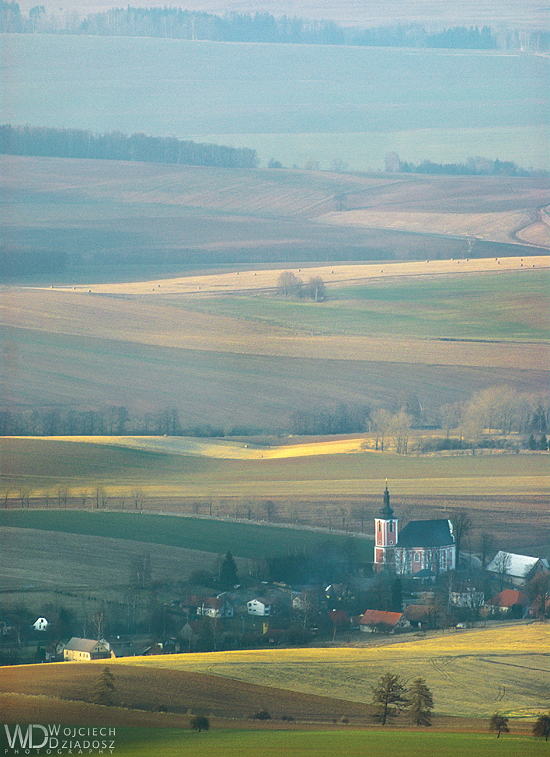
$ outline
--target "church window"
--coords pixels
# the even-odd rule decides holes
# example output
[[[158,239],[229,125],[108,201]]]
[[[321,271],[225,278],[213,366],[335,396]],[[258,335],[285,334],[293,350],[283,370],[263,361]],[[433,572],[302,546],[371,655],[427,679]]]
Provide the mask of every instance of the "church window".
[[[415,554],[414,552],[414,561],[418,563],[419,561],[420,563],[420,555],[417,551]]]
[[[378,521],[378,531],[381,531],[381,521]]]
[[[390,533],[393,532],[393,521],[390,521],[389,528]]]

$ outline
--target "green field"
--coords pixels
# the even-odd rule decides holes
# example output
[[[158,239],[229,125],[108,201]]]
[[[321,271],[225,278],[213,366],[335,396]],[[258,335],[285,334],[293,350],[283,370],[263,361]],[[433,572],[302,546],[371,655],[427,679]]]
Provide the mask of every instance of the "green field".
[[[140,132],[203,139],[220,134],[228,141],[245,139],[248,134],[271,140],[259,153],[264,166],[272,156],[291,166],[295,160],[347,161],[353,169],[380,168],[386,151],[400,149],[408,160],[432,159],[450,162],[478,155],[482,138],[489,158],[548,168],[543,139],[548,62],[542,57],[494,52],[394,49],[304,45],[221,44],[197,41],[46,35],[7,35],[3,42],[4,122],[82,128],[100,131]],[[296,151],[295,135],[307,135],[301,152]],[[364,149],[357,155],[354,147],[362,140]]]
[[[213,750],[227,757],[283,757],[332,757],[336,751],[348,757],[362,757],[366,753],[371,757],[385,757],[390,753],[399,757],[422,757],[445,754],[454,757],[495,757],[499,755],[515,757],[519,754],[529,757],[537,757],[544,752],[544,744],[530,736],[504,735],[497,741],[494,734],[396,731],[362,730],[358,731],[341,726],[337,731],[296,730],[291,727],[281,731],[267,730],[213,730],[199,734],[192,730],[164,729],[116,728],[114,738],[114,753],[123,757],[149,757],[153,754],[159,757],[172,757],[176,755],[195,755],[206,750]],[[45,750],[33,750],[33,754],[47,754]],[[2,746],[6,748],[6,738],[2,732]],[[79,741],[93,741],[81,737]],[[7,749],[6,754],[14,753]]]
[[[499,755],[534,757],[540,755],[544,750],[543,744],[528,736],[504,736],[497,741],[494,735],[445,733],[380,731],[376,730],[348,731],[344,725],[339,732],[329,731],[264,731],[228,730],[203,733],[180,731],[163,731],[123,732],[120,745],[117,737],[117,754],[139,757],[153,753],[160,757],[177,755],[196,755],[199,750],[217,750],[226,757],[246,757],[250,755],[265,757],[332,757],[336,752],[351,757],[386,757],[390,754],[400,757],[423,757],[434,755],[450,755],[454,757],[487,757]]]
[[[344,535],[322,533],[297,529],[176,517],[144,514],[66,511],[46,512],[0,512],[0,527],[29,528],[106,537],[164,545],[222,554],[230,549],[235,556],[252,559],[259,555],[276,556],[311,550],[331,540],[337,545],[344,547],[348,541]],[[368,538],[354,538],[353,543],[358,557],[366,561],[372,560],[372,540]]]
[[[322,304],[273,298],[241,297],[202,299],[193,303],[193,308],[226,316],[264,321],[279,326],[322,334],[397,336],[430,338],[532,340],[547,340],[548,319],[544,317],[546,297],[550,287],[550,275],[548,271],[529,270],[502,276],[495,274],[469,274],[464,276],[423,281],[374,282],[368,285],[347,286],[329,285],[327,302]]]

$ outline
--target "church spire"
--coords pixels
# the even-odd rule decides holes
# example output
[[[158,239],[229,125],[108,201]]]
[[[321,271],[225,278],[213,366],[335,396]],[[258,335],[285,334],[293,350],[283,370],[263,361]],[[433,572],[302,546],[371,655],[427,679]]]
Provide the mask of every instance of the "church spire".
[[[394,514],[392,509],[390,506],[390,497],[388,489],[387,480],[386,478],[386,487],[384,493],[384,502],[383,506],[380,511],[380,516],[385,519],[390,519],[394,518]]]

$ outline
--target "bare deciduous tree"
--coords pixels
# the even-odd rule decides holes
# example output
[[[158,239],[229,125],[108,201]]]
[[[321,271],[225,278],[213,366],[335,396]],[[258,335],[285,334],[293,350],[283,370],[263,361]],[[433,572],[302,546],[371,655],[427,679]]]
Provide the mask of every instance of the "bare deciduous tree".
[[[391,415],[386,409],[381,408],[372,413],[372,429],[375,435],[375,449],[378,450],[384,451],[385,441],[388,435],[391,423]]]
[[[279,294],[286,297],[289,296],[293,296],[298,294],[304,282],[291,271],[284,271],[279,275],[278,280],[277,287]]]
[[[453,531],[456,547],[456,554],[457,568],[459,564],[460,552],[462,541],[465,537],[469,536],[472,531],[473,525],[471,518],[466,510],[459,510],[453,519]]]
[[[135,487],[137,488],[132,489],[130,496],[132,501],[134,504],[134,510],[142,510],[145,500],[145,496],[144,491],[139,487]]]

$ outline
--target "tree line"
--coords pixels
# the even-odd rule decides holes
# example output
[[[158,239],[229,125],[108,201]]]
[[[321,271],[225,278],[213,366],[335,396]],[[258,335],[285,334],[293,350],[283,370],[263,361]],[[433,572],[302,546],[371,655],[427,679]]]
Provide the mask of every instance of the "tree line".
[[[300,17],[274,16],[267,12],[241,13],[234,11],[219,15],[173,7],[156,8],[138,7],[114,8],[80,17],[77,12],[61,16],[47,11],[43,5],[33,6],[25,16],[17,2],[1,2],[0,7],[0,31],[15,33],[57,33],[102,36],[132,36],[224,42],[244,42],[368,46],[486,50],[501,49],[520,49],[541,52],[550,50],[550,33],[543,31],[496,31],[487,26],[458,26],[432,32],[419,23],[398,24],[362,29],[342,26],[331,20],[311,21]]]
[[[498,159],[493,160],[488,158],[478,157],[469,157],[465,163],[436,163],[427,159],[416,163],[401,160],[397,153],[392,152],[385,155],[385,172],[442,175],[487,176],[527,177],[532,176],[545,176],[549,172],[529,170],[522,167],[511,161],[502,161]]]
[[[547,396],[521,392],[506,386],[496,386],[474,393],[468,401],[445,404],[429,412],[421,398],[411,391],[401,395],[386,407],[376,407],[362,402],[305,407],[291,411],[286,422],[275,432],[302,435],[328,435],[358,433],[370,433],[375,451],[391,449],[401,455],[409,452],[411,430],[424,428],[431,432],[424,438],[414,442],[420,452],[491,447],[516,449],[519,445],[532,450],[548,450],[547,436],[550,432],[550,402]],[[5,408],[0,411],[0,436],[26,436],[155,435],[203,437],[252,436],[270,432],[269,429],[240,425],[229,427],[211,423],[187,424],[181,419],[178,407],[166,407],[153,412],[138,413],[124,406],[113,405],[108,407],[89,409],[38,408],[20,411]],[[523,437],[510,441],[511,433]]]
[[[23,126],[0,125],[0,152],[4,154],[51,157],[94,159],[147,162],[231,168],[256,168],[258,163],[256,150],[200,143],[169,137],[156,137],[138,133],[129,135],[118,132],[98,134],[85,130]]]

